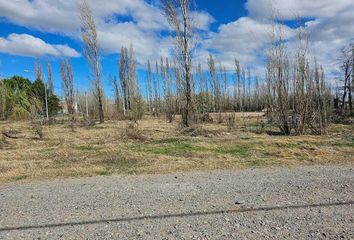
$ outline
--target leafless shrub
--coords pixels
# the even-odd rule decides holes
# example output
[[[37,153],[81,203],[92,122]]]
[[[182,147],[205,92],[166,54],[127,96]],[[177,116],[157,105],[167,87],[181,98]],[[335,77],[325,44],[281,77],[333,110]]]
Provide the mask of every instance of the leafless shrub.
[[[268,54],[267,78],[268,98],[268,109],[272,110],[267,112],[269,119],[278,126],[281,132],[285,135],[289,135],[292,133],[299,135],[307,133],[318,134],[326,134],[327,130],[329,113],[330,115],[329,106],[330,92],[325,83],[323,67],[318,67],[316,60],[310,62],[307,49],[308,41],[302,37],[301,30],[298,35],[298,47],[294,56],[295,64],[291,65],[290,57],[287,51],[287,46],[283,39],[282,30],[279,26],[279,29],[274,29],[272,46]]]
[[[210,114],[208,113],[203,114],[200,118],[200,121],[204,123],[213,123],[214,121],[214,120]]]
[[[229,131],[234,130],[236,127],[236,117],[235,113],[231,113],[229,114],[228,115],[227,122],[227,126]]]
[[[146,139],[146,138],[140,130],[139,131],[138,123],[134,122],[129,122],[123,131],[122,136],[123,139],[132,140],[145,141]]]

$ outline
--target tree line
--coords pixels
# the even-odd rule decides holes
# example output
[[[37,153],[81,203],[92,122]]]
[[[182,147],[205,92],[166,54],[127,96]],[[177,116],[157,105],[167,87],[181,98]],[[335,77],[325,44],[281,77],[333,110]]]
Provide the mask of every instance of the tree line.
[[[182,115],[181,124],[186,127],[199,122],[204,114],[229,112],[264,111],[269,121],[278,126],[282,134],[325,134],[333,113],[353,115],[352,98],[354,75],[354,46],[352,45],[344,50],[341,58],[344,75],[343,88],[340,90],[336,89],[336,96],[333,95],[333,91],[327,83],[324,69],[309,52],[309,42],[303,32],[298,32],[297,47],[294,51],[290,51],[288,44],[283,38],[281,26],[274,24],[270,46],[266,53],[266,67],[264,76],[258,76],[252,72],[252,66],[243,66],[238,59],[234,60],[234,70],[227,69],[222,63],[216,62],[214,56],[210,54],[206,60],[206,67],[194,60],[194,53],[197,47],[197,29],[192,12],[195,10],[191,0],[162,0],[162,11],[173,31],[175,48],[174,59],[163,57],[153,62],[149,60],[146,64],[145,84],[140,84],[137,72],[137,63],[134,52],[133,46],[122,47],[117,65],[118,77],[111,78],[115,99],[108,99],[103,90],[102,81],[101,53],[98,44],[96,26],[90,6],[83,0],[80,5],[81,35],[83,42],[83,52],[91,71],[92,85],[92,92],[84,94],[74,91],[74,73],[69,60],[62,60],[60,67],[65,104],[73,122],[76,109],[83,114],[85,118],[98,118],[102,124],[106,118],[129,118],[135,121],[141,118],[146,111],[155,116],[164,115],[169,122],[174,121],[175,114]],[[45,89],[38,89],[36,99],[41,103],[40,112],[44,114],[43,105],[49,106],[47,111],[51,116],[57,109],[53,105],[54,98],[51,68],[47,63],[48,89],[47,103],[43,103],[43,93],[47,93]],[[9,87],[8,80],[2,80],[0,91],[2,97],[0,112],[3,118],[9,117],[10,108],[4,107],[10,100],[5,97],[11,92],[18,95],[19,91]],[[26,107],[38,106],[34,104],[24,104],[19,100],[24,98],[15,97],[12,109],[22,107],[28,112],[34,111]],[[37,61],[35,69],[37,79],[33,84],[46,88],[41,76],[41,66]],[[27,86],[30,82],[26,81]]]
[[[27,120],[35,118],[37,116],[55,116],[62,109],[61,107],[59,98],[53,92],[52,88],[46,89],[46,86],[42,78],[37,78],[33,83],[28,79],[18,76],[14,76],[0,81],[0,119],[3,120],[9,119],[16,120]]]

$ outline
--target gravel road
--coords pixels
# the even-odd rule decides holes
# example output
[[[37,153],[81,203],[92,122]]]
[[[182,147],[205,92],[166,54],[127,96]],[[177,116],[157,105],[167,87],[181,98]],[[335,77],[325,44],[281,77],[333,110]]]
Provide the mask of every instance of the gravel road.
[[[217,171],[170,174],[166,175],[120,176],[59,180],[33,183],[0,185],[0,239],[213,239],[354,239],[354,166],[328,166],[324,167],[279,168],[271,169],[254,169],[235,171]]]

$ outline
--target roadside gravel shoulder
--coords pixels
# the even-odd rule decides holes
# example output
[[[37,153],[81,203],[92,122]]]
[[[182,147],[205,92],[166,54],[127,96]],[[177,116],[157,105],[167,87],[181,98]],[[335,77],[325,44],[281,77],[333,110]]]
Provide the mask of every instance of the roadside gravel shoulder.
[[[345,166],[317,166],[293,168],[253,169],[234,171],[220,171],[198,172],[157,175],[99,177],[48,181],[20,184],[10,184],[0,185],[0,239],[165,239],[272,239],[277,238],[298,239],[354,239],[354,165]]]

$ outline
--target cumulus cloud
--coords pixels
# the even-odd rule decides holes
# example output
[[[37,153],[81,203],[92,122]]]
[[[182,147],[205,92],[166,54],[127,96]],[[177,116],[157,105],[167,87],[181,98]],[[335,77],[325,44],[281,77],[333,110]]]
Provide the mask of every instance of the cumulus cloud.
[[[71,48],[66,45],[52,45],[45,42],[41,39],[32,36],[27,34],[11,34],[6,38],[0,38],[0,52],[16,55],[24,56],[39,57],[45,55],[49,55],[57,57],[79,57],[80,55],[76,50]]]
[[[350,0],[293,0],[248,0],[245,6],[249,12],[249,16],[245,16],[233,22],[220,25],[216,32],[211,32],[209,27],[215,20],[208,12],[192,12],[201,34],[196,38],[201,41],[195,54],[196,61],[206,64],[206,60],[209,53],[215,54],[216,61],[225,63],[229,70],[233,70],[233,62],[236,57],[245,65],[252,65],[259,69],[264,63],[264,50],[269,42],[273,25],[270,23],[274,16],[282,20],[294,20],[301,18],[306,21],[302,29],[310,36],[311,50],[317,57],[319,63],[325,66],[328,72],[334,72],[339,49],[353,40],[354,24],[354,1]],[[154,60],[161,56],[169,56],[173,47],[173,40],[170,35],[165,33],[169,31],[168,24],[162,15],[157,0],[148,1],[140,0],[121,0],[117,1],[107,0],[88,0],[93,10],[97,24],[99,45],[105,54],[118,53],[121,47],[133,45],[139,63],[145,64],[147,59]],[[45,32],[60,33],[79,40],[79,6],[77,0],[15,0],[13,1],[0,1],[0,16],[16,24]],[[36,44],[41,46],[41,51],[33,47],[12,47],[12,52],[18,51],[27,55],[39,55],[38,51],[56,55],[77,55],[76,51],[64,45],[50,45],[40,40],[36,41],[27,36],[18,37],[14,36],[15,41],[9,38],[0,38],[2,48],[6,43],[8,48],[20,39],[28,45]],[[284,34],[285,38],[291,45],[295,47],[294,38],[296,30],[284,24],[278,23]]]
[[[264,51],[264,49],[271,40],[271,36],[274,28],[280,28],[283,34],[284,39],[288,40],[294,37],[295,33],[294,30],[286,26],[277,24],[275,25],[267,21],[258,21],[248,17],[242,17],[236,21],[226,24],[220,25],[217,33],[210,33],[209,37],[204,42],[204,48],[207,49],[216,56],[216,60],[226,65],[229,70],[234,69],[234,59],[237,58],[243,65],[255,65],[260,63],[259,54]]]
[[[318,63],[322,65],[325,69],[329,79],[333,79],[338,72],[338,58],[341,47],[345,46],[354,41],[354,37],[352,33],[354,32],[354,2],[350,0],[341,0],[337,1],[325,0],[315,0],[311,1],[303,0],[293,1],[281,0],[277,1],[269,0],[248,0],[246,7],[249,11],[249,16],[240,18],[236,21],[220,25],[216,33],[210,32],[207,38],[203,42],[203,47],[196,55],[196,59],[206,65],[206,57],[211,52],[215,57],[217,62],[222,62],[230,70],[234,69],[234,59],[237,58],[242,64],[252,66],[260,74],[264,74],[264,54],[271,40],[271,34],[274,26],[281,29],[284,39],[289,44],[288,53],[292,55],[296,47],[296,34],[300,30],[309,37],[309,52],[311,57],[316,58]],[[295,28],[290,26],[280,20],[298,21],[300,19],[304,22],[303,26]],[[275,25],[273,21],[275,17],[279,20]]]
[[[105,54],[119,53],[121,46],[126,46],[133,45],[135,51],[141,64],[145,64],[148,58],[153,59],[157,59],[160,55],[169,56],[171,50],[172,42],[169,35],[160,33],[169,31],[169,26],[158,5],[141,0],[121,0],[117,1],[105,0],[88,0],[96,19],[99,45]],[[45,32],[58,33],[66,35],[76,39],[80,39],[79,28],[80,23],[79,14],[79,1],[74,0],[68,1],[60,0],[56,1],[48,0],[18,0],[14,1],[0,1],[0,15],[12,22],[19,25],[39,30]],[[206,12],[193,12],[193,16],[196,20],[198,29],[207,31],[210,25],[214,20],[212,16]]]
[[[27,27],[36,29],[47,32],[51,32],[74,31],[77,25],[72,23],[78,22],[77,7],[76,1],[62,1],[64,0],[57,1],[43,0],[45,1],[35,0],[31,1],[25,0],[18,0],[14,1],[0,1],[0,16],[4,17],[10,21],[16,24]]]
[[[319,64],[323,65],[329,77],[333,79],[338,71],[338,62],[339,50],[343,47],[353,42],[354,38],[353,34],[354,30],[354,1],[350,0],[314,0],[310,1],[304,0],[291,1],[283,0],[248,0],[245,7],[249,10],[251,18],[258,19],[271,19],[275,17],[282,20],[310,19],[304,25],[303,30],[309,37],[309,49],[313,55],[318,60]]]
[[[98,1],[88,0],[95,16],[97,26],[99,45],[105,54],[118,53],[122,46],[133,45],[137,55],[147,56],[150,52],[151,57],[155,56],[159,51],[155,51],[161,41],[161,37],[157,34],[160,30],[167,29],[167,23],[157,7],[148,4],[142,0],[122,0],[118,1],[104,0]],[[17,0],[15,1],[0,1],[0,15],[13,23],[45,32],[56,33],[63,34],[76,39],[80,39],[79,26],[80,26],[79,11],[79,1],[74,0],[68,1],[61,0],[57,1],[47,0],[35,0],[31,1],[25,0]],[[67,55],[73,54],[70,49],[64,46],[48,47],[43,42],[39,44],[49,53],[58,55],[58,52]],[[132,21],[126,22],[120,20],[125,17],[129,17]],[[28,51],[32,54],[38,55],[37,50],[33,49]],[[24,48],[21,52],[28,55]],[[12,52],[15,50],[7,50]]]
[[[287,0],[248,0],[245,7],[249,10],[251,17],[258,18],[275,18],[273,17],[290,20],[299,17],[312,17],[316,18],[329,17],[334,17],[338,16],[338,13],[348,8],[353,7],[353,0],[335,0],[337,1],[329,0],[295,0],[291,1]]]
[[[200,30],[209,30],[209,26],[215,21],[214,17],[209,14],[210,13],[204,12],[193,12],[192,14],[192,18],[194,21],[196,25],[196,28]]]

